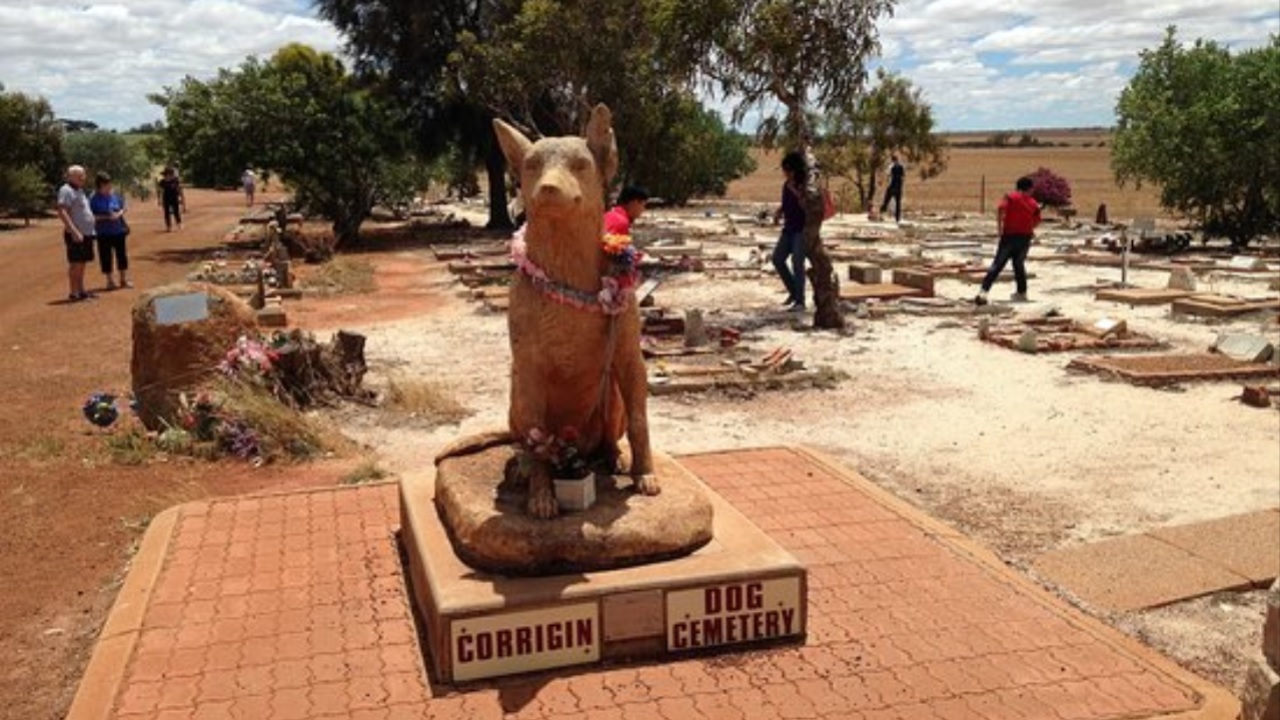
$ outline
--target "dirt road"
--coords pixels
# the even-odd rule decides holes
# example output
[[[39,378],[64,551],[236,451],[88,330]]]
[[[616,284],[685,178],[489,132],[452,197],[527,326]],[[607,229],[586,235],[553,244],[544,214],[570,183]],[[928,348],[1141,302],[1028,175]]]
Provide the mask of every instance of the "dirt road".
[[[143,289],[182,278],[197,250],[215,245],[243,211],[241,194],[189,190],[187,224],[181,232],[166,233],[157,206],[136,202],[129,215],[133,232],[129,239],[135,289],[100,293],[97,300],[68,305],[60,225],[49,219],[23,229],[0,231],[0,396],[4,400],[0,418],[0,654],[0,717],[27,720],[63,717],[132,547],[149,518],[160,509],[188,499],[269,488],[334,482],[342,470],[338,465],[253,469],[243,464],[167,463],[127,466],[112,462],[103,436],[82,419],[79,406],[95,391],[127,391],[129,385],[130,307]],[[91,291],[104,285],[95,265],[88,274]]]

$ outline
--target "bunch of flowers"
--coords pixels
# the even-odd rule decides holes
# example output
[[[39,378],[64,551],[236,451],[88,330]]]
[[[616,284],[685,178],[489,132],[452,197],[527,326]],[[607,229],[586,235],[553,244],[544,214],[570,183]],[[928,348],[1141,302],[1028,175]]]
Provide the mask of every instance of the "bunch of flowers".
[[[190,397],[185,392],[179,395],[179,407],[176,415],[176,419],[180,427],[202,442],[216,439],[216,430],[222,419],[221,407],[208,392],[203,390]]]
[[[272,373],[275,361],[279,360],[279,353],[272,347],[257,338],[241,336],[234,347],[228,351],[218,368],[224,374],[231,377],[242,377],[255,380],[264,378]]]
[[[217,399],[207,391],[200,391],[192,398],[183,393],[179,399],[179,410],[176,418],[181,429],[198,441],[215,443],[222,451],[243,459],[257,458],[261,456],[261,441],[258,433],[241,419],[228,412]],[[176,434],[172,439],[177,444],[182,444]]]
[[[642,255],[632,244],[631,235],[604,234],[602,247],[610,263],[608,275],[619,279],[619,283],[623,288],[634,287],[638,281],[638,268]]]
[[[572,427],[565,427],[558,433],[551,433],[535,428],[528,432],[524,443],[528,458],[551,464],[553,477],[564,479],[580,479],[589,474],[590,469],[586,459],[580,453],[577,447],[578,431]]]
[[[115,423],[119,416],[119,409],[114,395],[106,393],[96,393],[90,396],[82,408],[83,414],[89,422],[98,427],[106,428]]]

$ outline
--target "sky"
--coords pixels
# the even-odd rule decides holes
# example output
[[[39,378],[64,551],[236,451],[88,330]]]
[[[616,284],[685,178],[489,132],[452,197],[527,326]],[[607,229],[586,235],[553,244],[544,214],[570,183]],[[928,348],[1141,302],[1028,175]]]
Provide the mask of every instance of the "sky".
[[[932,106],[939,129],[948,131],[1097,126],[1113,125],[1115,100],[1136,68],[1138,50],[1158,45],[1168,24],[1178,25],[1180,39],[1207,38],[1239,50],[1259,46],[1280,31],[1280,1],[1268,0],[1035,0],[1018,4],[1003,0],[899,0],[892,17],[880,23],[882,51],[877,63],[910,79]],[[48,97],[59,117],[89,120],[120,131],[162,116],[145,97],[188,76],[208,78],[220,67],[234,67],[250,54],[266,56],[285,43],[302,42],[323,50],[341,50],[341,36],[314,13],[309,0],[0,0],[0,82],[5,88]]]

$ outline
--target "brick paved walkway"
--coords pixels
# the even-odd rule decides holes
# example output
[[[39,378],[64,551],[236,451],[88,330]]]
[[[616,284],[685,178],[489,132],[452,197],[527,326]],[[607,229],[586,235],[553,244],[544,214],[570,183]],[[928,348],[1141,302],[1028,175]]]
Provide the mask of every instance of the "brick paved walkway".
[[[256,720],[438,718],[730,719],[767,718],[1088,720],[1094,718],[1235,718],[1234,702],[1219,691],[1048,597],[967,541],[861,480],[796,449],[771,449],[690,456],[681,461],[810,566],[810,636],[806,646],[669,663],[556,673],[480,684],[460,693],[426,683],[394,542],[398,495],[390,484],[187,504],[154,523],[100,642],[70,718],[95,718],[242,718]]]

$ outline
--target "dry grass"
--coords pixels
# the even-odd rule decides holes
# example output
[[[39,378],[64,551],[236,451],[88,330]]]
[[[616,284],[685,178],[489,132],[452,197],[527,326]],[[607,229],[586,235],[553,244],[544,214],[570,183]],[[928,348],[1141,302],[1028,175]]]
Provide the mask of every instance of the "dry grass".
[[[351,471],[341,477],[340,485],[351,486],[380,481],[390,477],[390,473],[381,467],[373,460],[366,460]]]
[[[470,410],[464,406],[448,388],[437,382],[396,377],[390,377],[387,382],[386,407],[401,414],[437,425],[459,422],[471,414]]]
[[[314,458],[326,452],[340,449],[347,443],[337,430],[282,403],[264,388],[248,383],[220,377],[213,386],[214,394],[223,399],[224,409],[232,416],[241,420],[256,432],[259,440],[261,457],[265,460],[293,459],[297,460]]]
[[[51,436],[41,436],[0,450],[0,457],[19,459],[37,465],[41,465],[58,460],[66,453],[66,444],[62,439]]]
[[[368,293],[376,290],[375,268],[369,260],[360,257],[338,256],[323,264],[306,279],[306,286],[329,294],[349,294]]]
[[[1070,182],[1075,206],[1082,220],[1091,220],[1099,204],[1106,203],[1111,220],[1123,222],[1135,217],[1169,217],[1159,206],[1157,191],[1151,187],[1122,189],[1117,186],[1111,171],[1111,137],[1104,131],[1065,130],[1032,133],[1039,141],[1056,143],[1054,147],[951,148],[948,168],[941,176],[922,182],[908,171],[904,195],[904,213],[961,212],[975,213],[984,210],[990,215],[1003,194],[1011,190],[1016,179],[1042,166],[1052,169]],[[780,153],[754,150],[758,168],[754,174],[729,185],[729,199],[774,203],[778,201],[782,179],[779,168]],[[982,140],[990,132],[954,137],[955,141]],[[841,188],[838,180],[834,189],[838,195]],[[1055,146],[1060,142],[1068,142],[1068,147]],[[985,176],[985,195],[982,190]]]
[[[121,465],[136,466],[146,464],[155,457],[157,450],[154,444],[142,428],[135,426],[110,433],[106,436],[105,443],[112,462]]]

